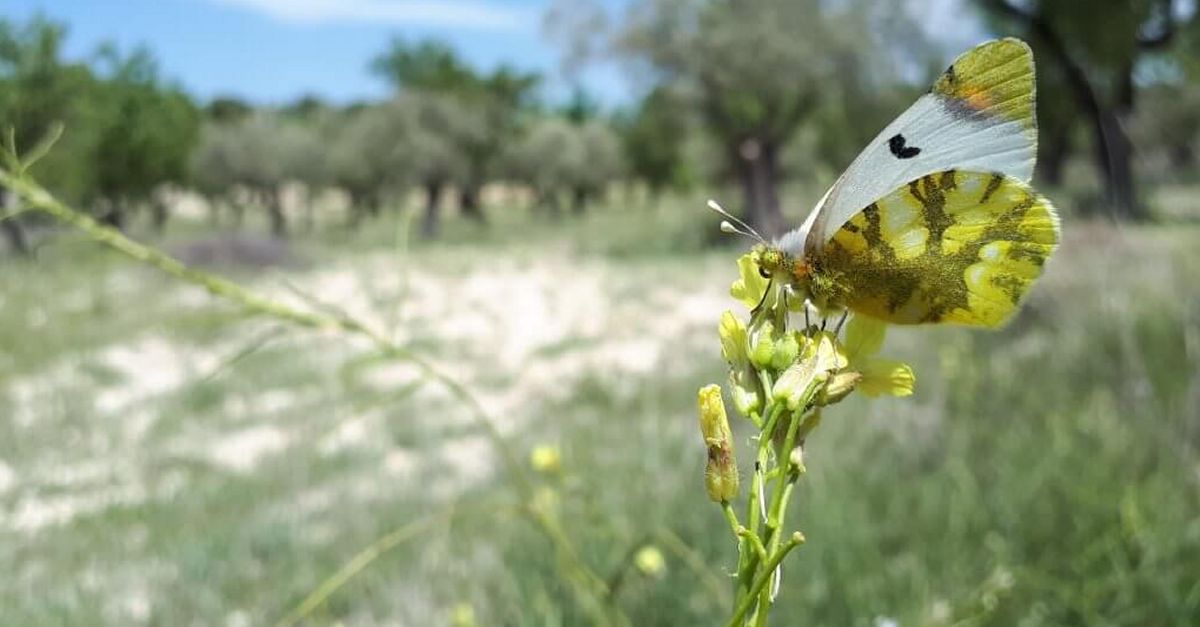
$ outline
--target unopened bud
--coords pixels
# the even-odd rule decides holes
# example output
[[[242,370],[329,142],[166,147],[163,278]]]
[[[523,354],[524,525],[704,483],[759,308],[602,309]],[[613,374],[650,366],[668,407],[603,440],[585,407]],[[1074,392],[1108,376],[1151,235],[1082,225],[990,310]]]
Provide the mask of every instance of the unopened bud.
[[[804,462],[803,446],[795,446],[789,454],[789,462],[795,469],[798,474],[806,474],[806,469]]]
[[[854,371],[842,371],[831,376],[818,396],[818,405],[826,406],[839,402],[851,393],[862,378],[862,374]]]
[[[814,385],[817,374],[813,368],[814,364],[812,360],[802,360],[786,369],[776,381],[772,390],[772,395],[776,401],[785,402],[788,409],[795,411],[809,400],[810,386]]]
[[[795,335],[789,333],[775,343],[774,352],[771,361],[771,367],[776,371],[782,371],[791,366],[799,354],[800,348],[800,344]]]
[[[770,368],[775,352],[774,326],[768,321],[755,333],[751,347],[750,358],[751,362],[759,369],[765,369]]]
[[[708,460],[705,472],[705,484],[708,495],[714,502],[724,502],[733,500],[737,494],[739,481],[732,443],[732,435],[729,425],[720,387],[716,385],[708,385],[700,390],[698,396],[698,405],[701,431],[707,448]]]
[[[743,365],[742,369],[731,372],[730,377],[730,392],[736,410],[743,416],[749,416],[762,408],[762,400],[752,373],[747,365]]]

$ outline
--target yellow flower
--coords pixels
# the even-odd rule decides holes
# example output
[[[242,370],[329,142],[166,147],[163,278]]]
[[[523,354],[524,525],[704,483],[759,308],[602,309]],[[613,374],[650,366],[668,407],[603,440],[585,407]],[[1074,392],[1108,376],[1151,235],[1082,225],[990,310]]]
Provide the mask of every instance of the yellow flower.
[[[748,336],[744,322],[729,311],[725,311],[721,317],[718,330],[721,343],[723,357],[732,366],[736,367],[746,362],[747,358]]]
[[[454,627],[474,627],[478,624],[473,607],[467,603],[460,603],[452,609],[450,624]]]
[[[561,453],[557,446],[550,444],[542,444],[534,447],[530,454],[530,463],[535,471],[546,474],[557,474],[561,469]]]
[[[915,384],[915,376],[910,366],[899,361],[874,357],[881,348],[886,334],[886,323],[867,317],[855,315],[848,323],[844,345],[849,362],[849,369],[862,374],[855,387],[869,397],[888,395],[901,397],[912,395]]]
[[[634,558],[634,564],[639,571],[647,576],[658,577],[662,575],[666,567],[665,559],[661,551],[655,545],[647,545],[638,550]]]
[[[759,266],[752,253],[747,253],[739,258],[737,262],[739,268],[740,278],[731,285],[730,295],[752,309],[761,302],[770,281],[759,273]]]

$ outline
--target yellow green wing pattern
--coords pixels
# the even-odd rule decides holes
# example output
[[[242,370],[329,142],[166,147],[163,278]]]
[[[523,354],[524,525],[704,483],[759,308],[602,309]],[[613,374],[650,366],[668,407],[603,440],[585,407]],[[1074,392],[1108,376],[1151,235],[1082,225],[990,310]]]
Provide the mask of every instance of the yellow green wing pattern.
[[[961,55],[936,81],[931,93],[946,97],[954,110],[966,115],[986,115],[1019,122],[1024,129],[1036,129],[1034,98],[1035,93],[1033,56],[1029,46],[1019,39],[1007,38],[985,43]]]
[[[817,300],[843,305],[856,312],[896,324],[951,323],[990,327],[1002,325],[1014,312],[1059,242],[1058,219],[1050,202],[1021,181],[1003,174],[949,170],[918,178],[865,208],[840,228],[811,261],[815,280],[812,287]]]

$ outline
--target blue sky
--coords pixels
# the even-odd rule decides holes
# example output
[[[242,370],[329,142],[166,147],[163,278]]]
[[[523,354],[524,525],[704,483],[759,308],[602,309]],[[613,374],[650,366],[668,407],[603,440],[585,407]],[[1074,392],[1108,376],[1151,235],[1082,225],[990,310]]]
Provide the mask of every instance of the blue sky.
[[[340,103],[386,95],[387,87],[366,70],[370,59],[384,49],[393,34],[415,39],[434,37],[454,45],[472,65],[486,70],[504,62],[542,72],[549,80],[549,97],[563,98],[570,86],[559,70],[559,51],[542,35],[542,15],[550,0],[0,0],[0,16],[20,22],[39,12],[68,25],[67,56],[85,58],[103,41],[113,41],[126,50],[142,43],[154,51],[164,74],[203,100],[219,95],[236,95],[258,103],[279,104],[311,92]],[[630,88],[617,67],[603,66],[586,69],[579,81],[608,105],[628,100]],[[607,0],[609,6],[622,5],[625,0]]]

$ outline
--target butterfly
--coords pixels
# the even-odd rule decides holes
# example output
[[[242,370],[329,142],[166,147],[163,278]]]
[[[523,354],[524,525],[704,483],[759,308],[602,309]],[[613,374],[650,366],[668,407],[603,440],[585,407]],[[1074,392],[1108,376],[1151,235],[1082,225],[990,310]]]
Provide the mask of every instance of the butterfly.
[[[1013,315],[1060,241],[1059,220],[1051,203],[1030,187],[1037,147],[1034,66],[1031,50],[1022,40],[1007,38],[984,43],[960,55],[936,81],[932,88],[871,141],[836,181],[800,227],[769,243],[739,220],[740,230],[725,221],[721,228],[757,237],[762,243],[753,251],[761,274],[788,287],[823,314],[845,310],[894,324],[948,323],[997,328]]]

